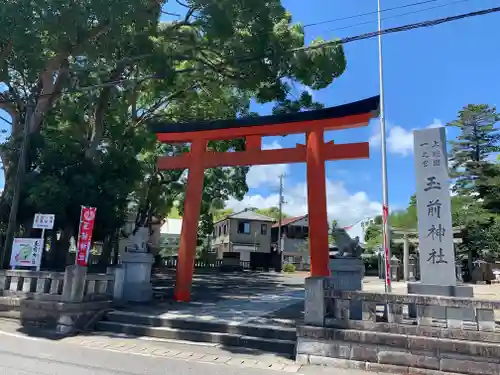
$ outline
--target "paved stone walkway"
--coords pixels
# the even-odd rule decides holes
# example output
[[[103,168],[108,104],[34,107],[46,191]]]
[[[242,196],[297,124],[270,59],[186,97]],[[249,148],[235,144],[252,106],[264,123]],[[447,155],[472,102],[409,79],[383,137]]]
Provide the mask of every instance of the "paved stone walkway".
[[[300,274],[286,274],[270,272],[248,272],[223,273],[216,271],[197,272],[194,276],[192,302],[188,303],[177,303],[172,300],[173,272],[158,273],[154,275],[153,284],[157,298],[152,303],[144,304],[130,304],[119,309],[125,313],[146,315],[166,319],[192,319],[215,322],[222,322],[234,324],[243,324],[251,322],[260,317],[267,317],[292,305],[303,303],[304,297],[304,282],[306,275]]]
[[[61,339],[56,341],[44,338],[29,336],[19,332],[20,326],[16,321],[0,320],[0,335],[22,337],[31,340],[55,342],[62,345],[76,345],[90,349],[153,357],[169,358],[188,361],[204,362],[237,366],[269,369],[293,373],[297,373],[301,367],[292,360],[276,355],[243,348],[222,348],[216,344],[184,342],[176,340],[167,340],[127,337],[126,335],[102,333],[87,333]]]
[[[19,332],[20,325],[14,321],[0,319],[0,336],[9,336],[28,340],[43,341],[64,345],[79,346],[87,349],[96,350],[102,353],[106,351],[136,356],[143,356],[154,358],[172,359],[189,362],[213,364],[228,366],[227,374],[231,372],[230,368],[247,368],[267,370],[273,370],[277,373],[288,373],[302,375],[321,375],[325,374],[346,375],[377,375],[377,373],[358,370],[327,368],[322,368],[318,366],[299,366],[292,360],[271,354],[243,348],[222,348],[216,344],[196,343],[185,343],[177,341],[125,337],[125,335],[87,334],[61,339],[57,341],[41,338],[28,336]],[[64,354],[64,347],[59,351]]]

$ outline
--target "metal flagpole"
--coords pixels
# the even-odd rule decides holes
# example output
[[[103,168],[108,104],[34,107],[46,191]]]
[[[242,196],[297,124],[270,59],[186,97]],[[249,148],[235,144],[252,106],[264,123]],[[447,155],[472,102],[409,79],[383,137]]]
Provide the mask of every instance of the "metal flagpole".
[[[385,258],[385,289],[387,293],[391,293],[391,283],[390,260],[391,259],[389,222],[388,193],[387,164],[386,137],[385,110],[383,74],[382,40],[381,9],[381,0],[377,0],[378,32],[378,44],[379,66],[380,103],[380,113],[379,120],[380,124],[381,146],[382,174],[382,189],[383,211],[383,243]]]

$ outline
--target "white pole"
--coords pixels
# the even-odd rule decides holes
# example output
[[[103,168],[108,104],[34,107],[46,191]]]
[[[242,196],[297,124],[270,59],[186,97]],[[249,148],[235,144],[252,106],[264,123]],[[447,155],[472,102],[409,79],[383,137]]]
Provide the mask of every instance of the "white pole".
[[[381,0],[377,0],[378,30],[378,44],[379,66],[380,103],[380,120],[381,149],[382,171],[382,183],[383,217],[383,242],[385,257],[385,289],[387,293],[391,293],[391,282],[390,261],[391,257],[390,242],[389,221],[388,190],[387,167],[386,135],[384,90],[383,77],[382,37],[381,32],[382,28],[381,21]]]

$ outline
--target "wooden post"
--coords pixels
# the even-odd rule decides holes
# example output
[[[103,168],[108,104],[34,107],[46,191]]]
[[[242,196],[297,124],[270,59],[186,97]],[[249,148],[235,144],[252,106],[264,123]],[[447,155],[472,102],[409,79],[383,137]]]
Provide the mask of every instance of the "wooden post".
[[[328,220],[327,214],[325,162],[323,153],[324,141],[324,131],[321,129],[307,133],[306,147],[307,183],[308,196],[309,230],[309,248],[311,260],[311,276],[329,276]]]
[[[196,251],[197,232],[201,205],[204,176],[203,158],[206,151],[207,142],[205,139],[197,138],[192,141],[191,148],[189,155],[189,163],[187,184],[183,218],[181,232],[176,275],[176,281],[174,293],[174,300],[181,302],[188,302],[191,298],[191,290],[193,274],[194,262]]]

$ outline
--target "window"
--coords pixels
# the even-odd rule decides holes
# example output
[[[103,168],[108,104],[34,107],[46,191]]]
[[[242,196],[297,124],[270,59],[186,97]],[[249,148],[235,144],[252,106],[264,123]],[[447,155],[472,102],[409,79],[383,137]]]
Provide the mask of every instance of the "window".
[[[218,228],[218,236],[221,236],[222,232],[221,234],[222,228],[220,225]]]
[[[261,224],[261,235],[266,235],[267,233],[267,224]]]
[[[227,232],[227,224],[224,224],[223,231],[223,232],[226,236]]]
[[[250,234],[250,224],[249,222],[245,222],[242,221],[238,222],[238,233],[249,234]]]

